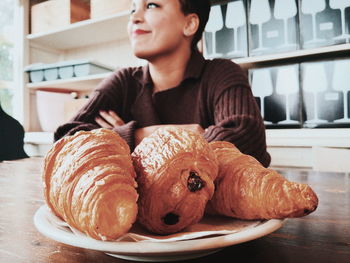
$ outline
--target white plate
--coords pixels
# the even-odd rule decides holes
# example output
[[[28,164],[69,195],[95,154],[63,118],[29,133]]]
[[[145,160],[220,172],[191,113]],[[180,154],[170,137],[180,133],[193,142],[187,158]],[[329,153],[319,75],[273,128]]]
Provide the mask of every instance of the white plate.
[[[283,220],[274,219],[257,223],[256,221],[247,221],[246,226],[235,233],[216,236],[206,237],[188,240],[164,242],[147,241],[147,240],[135,242],[136,241],[123,241],[109,242],[96,240],[86,236],[74,234],[70,228],[57,224],[57,220],[46,206],[41,206],[35,214],[34,219],[34,223],[37,229],[44,235],[56,241],[69,245],[82,248],[95,250],[104,252],[109,255],[120,258],[138,261],[174,261],[195,258],[207,255],[215,252],[225,247],[241,243],[259,238],[273,232],[282,226]]]

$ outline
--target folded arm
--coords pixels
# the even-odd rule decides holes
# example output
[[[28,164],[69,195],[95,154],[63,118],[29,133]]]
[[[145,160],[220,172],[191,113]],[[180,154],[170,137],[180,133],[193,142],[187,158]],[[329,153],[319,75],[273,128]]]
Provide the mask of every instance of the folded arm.
[[[163,124],[161,125],[154,125],[136,129],[134,132],[134,145],[136,146],[141,142],[143,138],[147,137],[153,133],[153,132],[162,127],[170,127],[168,126],[177,127],[181,127],[181,128],[190,130],[203,135],[204,131],[203,129],[200,125],[196,124],[180,124],[176,125],[172,124]],[[111,111],[105,112],[107,111],[101,111],[100,113],[101,117],[99,116],[95,118],[95,120],[101,127],[105,128],[116,129],[120,128],[126,124],[124,122],[115,112]]]
[[[266,168],[270,163],[270,156],[266,150],[265,128],[263,122],[260,112],[252,93],[250,87],[234,87],[225,89],[215,102],[214,109],[215,113],[214,115],[215,125],[209,126],[204,133],[204,137],[209,141],[228,141],[232,143],[244,153],[252,156],[259,160]]]
[[[117,123],[120,125],[111,126],[113,125],[106,126],[106,121],[101,113],[113,111],[113,112],[117,111],[116,106],[119,104],[112,100],[108,94],[102,93],[99,91],[95,91],[92,96],[87,103],[83,107],[75,116],[72,120],[67,123],[60,126],[55,132],[54,137],[56,141],[61,138],[67,135],[72,135],[76,132],[82,130],[88,131],[103,127],[111,129],[118,133],[129,145],[132,150],[134,147],[134,132],[136,128],[136,121],[130,121],[126,123],[119,118]],[[100,124],[105,123],[102,125]]]

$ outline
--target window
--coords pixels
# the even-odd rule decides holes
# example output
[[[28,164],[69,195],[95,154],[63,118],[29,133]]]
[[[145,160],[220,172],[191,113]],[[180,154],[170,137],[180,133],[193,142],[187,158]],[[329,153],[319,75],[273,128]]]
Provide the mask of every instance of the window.
[[[5,112],[11,115],[13,114],[13,99],[15,91],[14,78],[14,38],[14,13],[15,1],[11,0],[1,0],[0,3],[0,101],[1,105]]]

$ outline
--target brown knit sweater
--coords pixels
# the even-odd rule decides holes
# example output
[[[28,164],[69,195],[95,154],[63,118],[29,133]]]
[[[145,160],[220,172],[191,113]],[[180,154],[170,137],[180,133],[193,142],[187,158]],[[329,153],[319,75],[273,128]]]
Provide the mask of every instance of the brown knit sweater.
[[[124,120],[125,124],[113,129],[127,141],[131,149],[134,150],[134,132],[136,128],[161,124],[200,124],[205,130],[204,136],[209,141],[221,140],[233,142],[242,152],[253,156],[261,162],[266,168],[270,163],[270,156],[266,150],[265,128],[257,105],[253,96],[246,76],[239,66],[229,60],[221,59],[205,60],[200,53],[194,51],[187,66],[183,81],[176,87],[163,91],[153,93],[153,85],[149,73],[148,66],[124,68],[115,72],[96,88],[87,104],[82,108],[70,122],[59,127],[55,133],[55,141],[66,135],[74,134],[77,130],[92,130],[100,127],[94,120],[99,114],[100,110],[113,110]]]

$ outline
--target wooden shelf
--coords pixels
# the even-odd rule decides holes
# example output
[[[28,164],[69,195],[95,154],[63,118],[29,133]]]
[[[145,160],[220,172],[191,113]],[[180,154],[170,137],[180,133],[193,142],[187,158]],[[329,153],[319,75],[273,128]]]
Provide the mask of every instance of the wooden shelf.
[[[48,32],[32,34],[27,35],[27,39],[32,43],[42,46],[58,50],[64,50],[82,47],[120,39],[124,39],[127,38],[127,25],[129,18],[129,11],[98,19],[94,19],[86,20],[72,24],[68,27]]]
[[[350,56],[350,44],[348,43],[346,44],[336,45],[324,47],[315,48],[311,49],[306,49],[288,52],[283,53],[279,53],[264,55],[254,57],[250,57],[242,58],[232,59],[234,62],[243,66],[247,65],[248,66],[251,64],[278,61],[291,59],[295,58],[299,58],[313,56],[318,56],[323,54],[338,53],[342,53],[347,52]]]
[[[84,77],[79,77],[68,79],[63,79],[52,81],[46,81],[35,83],[28,83],[26,86],[27,88],[32,89],[49,88],[60,89],[76,91],[89,91],[94,89],[101,81],[113,73],[104,73],[102,74],[91,75]]]

